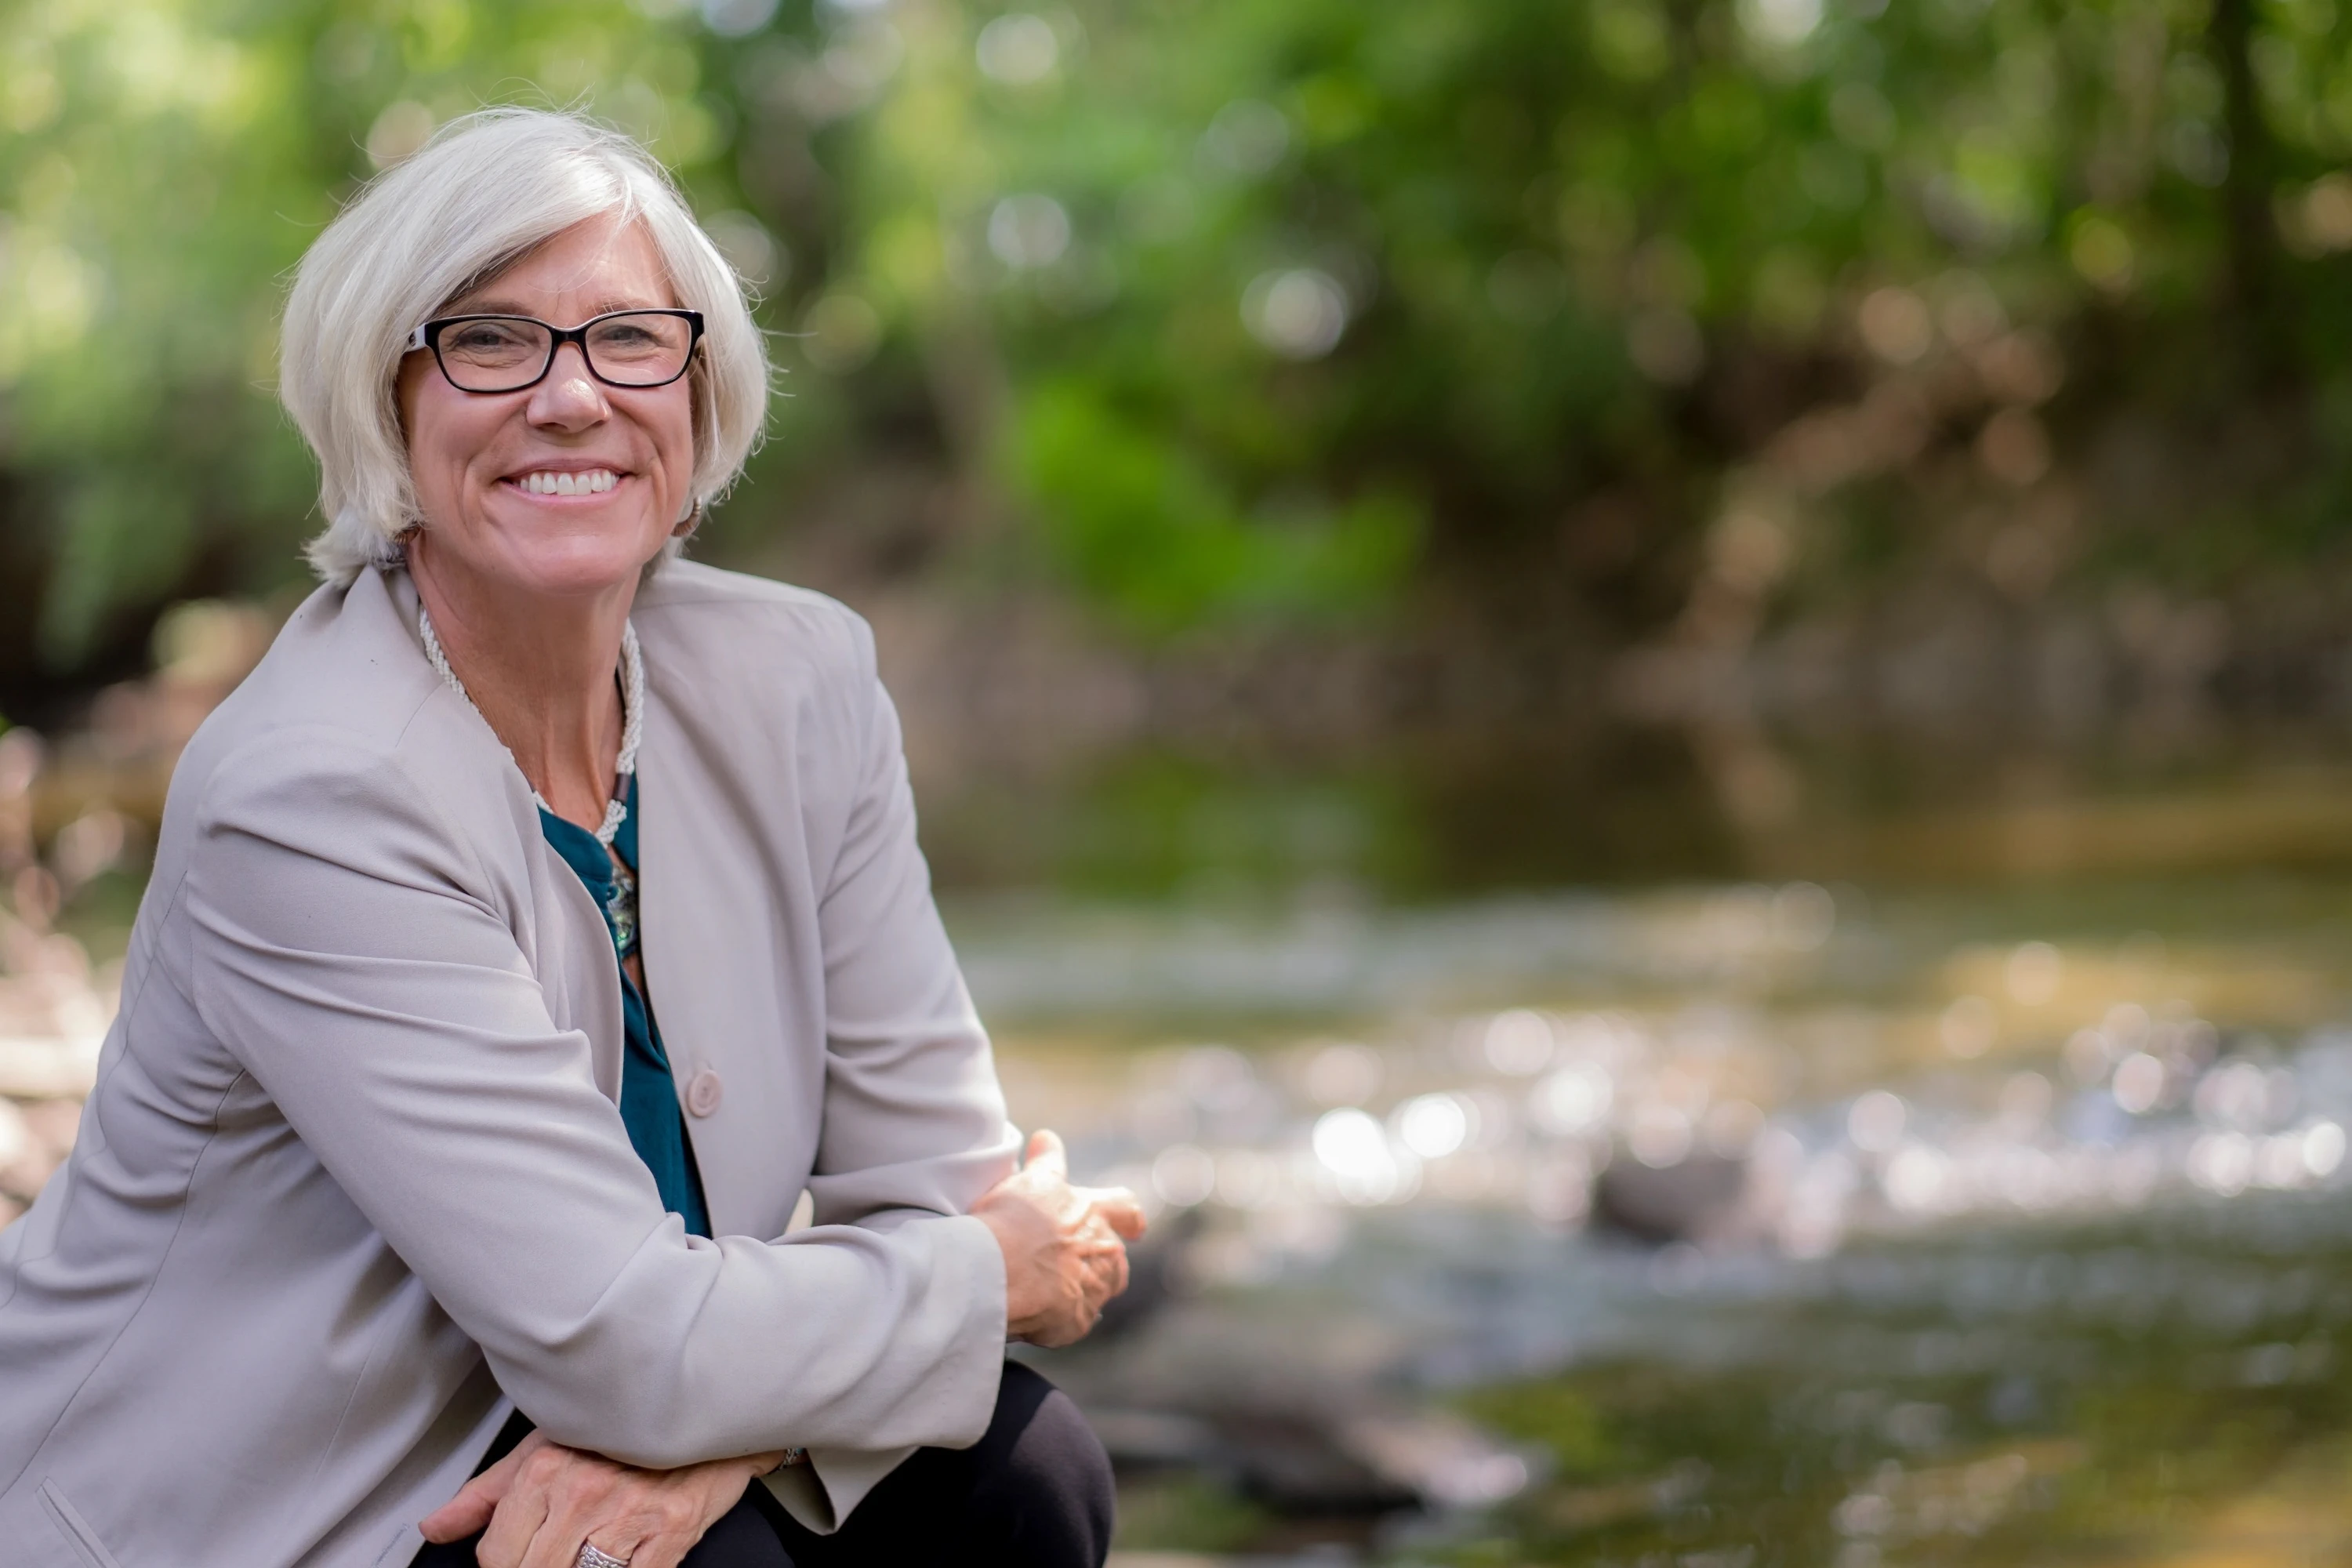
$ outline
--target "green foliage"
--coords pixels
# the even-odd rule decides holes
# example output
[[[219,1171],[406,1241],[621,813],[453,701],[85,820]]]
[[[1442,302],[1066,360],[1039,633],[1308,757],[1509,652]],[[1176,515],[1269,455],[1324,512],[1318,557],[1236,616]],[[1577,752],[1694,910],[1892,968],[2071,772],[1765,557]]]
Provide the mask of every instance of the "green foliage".
[[[1539,1382],[1497,1385],[1479,1390],[1464,1400],[1466,1411],[1502,1436],[1539,1447],[1560,1475],[1574,1479],[1611,1477],[1630,1472],[1648,1457],[1629,1451],[1612,1436],[1608,1419],[1589,1393],[1572,1380],[1559,1378]]]
[[[918,458],[946,467],[1020,528],[961,530],[960,549],[1011,549],[1144,637],[1223,621],[1362,616],[1428,577],[1567,584],[1567,605],[1636,621],[1675,605],[1712,486],[1809,411],[2013,326],[2061,346],[2068,390],[2043,412],[2063,458],[2123,414],[2212,447],[2220,412],[2258,404],[2295,459],[2241,496],[2219,480],[2164,526],[2187,534],[2252,529],[2252,550],[2156,552],[2210,574],[2334,549],[2352,468],[2341,385],[2351,334],[2352,29],[2333,0],[1473,0],[1444,7],[1354,0],[1085,0],[1029,14],[975,0],[851,5],[521,0],[26,0],[0,17],[0,467],[11,482],[5,527],[42,537],[41,646],[61,666],[169,596],[290,581],[310,502],[308,464],[269,400],[275,309],[285,272],[353,184],[441,120],[487,100],[575,101],[649,136],[764,292],[793,387],[772,456],[718,536],[747,549],[782,527],[810,475]],[[1939,404],[1898,489],[1969,445],[1979,415]],[[1891,287],[1914,302],[1872,327],[1862,302]],[[1832,559],[1899,565],[1877,542]]]
[[[25,488],[5,526],[48,533],[40,646],[51,665],[73,665],[116,616],[206,584],[251,591],[297,576],[297,542],[311,525],[312,472],[274,404],[276,313],[285,274],[377,154],[391,157],[439,117],[498,98],[586,92],[674,152],[692,154],[712,140],[690,111],[698,59],[691,47],[618,4],[191,4],[150,0],[104,6],[29,0],[0,19],[0,459]]]
[[[1360,603],[1423,563],[1509,585],[1531,573],[1572,583],[1586,609],[1660,599],[1652,584],[1686,575],[1713,479],[1754,459],[1778,430],[1897,373],[1920,384],[1925,439],[1867,458],[1890,477],[1908,532],[1827,552],[1877,572],[1936,554],[1939,522],[1917,503],[1934,464],[1964,464],[1988,408],[2041,409],[2063,458],[2120,417],[2182,434],[2206,476],[2154,521],[2184,536],[2238,535],[2252,547],[2168,553],[2171,574],[2223,577],[2311,549],[2330,500],[2271,481],[2215,423],[2216,411],[2264,403],[2286,446],[2299,443],[2306,393],[2343,362],[2352,303],[2332,256],[2352,245],[2352,183],[2328,171],[2352,151],[2352,75],[2335,9],[1946,0],[1924,5],[1494,0],[1458,6],[1166,0],[1049,14],[894,12],[910,39],[907,74],[839,155],[870,205],[853,216],[828,286],[860,290],[915,344],[951,321],[992,345],[1012,407],[1013,477],[1052,557],[1133,625],[1196,622],[1234,608],[1245,532],[1234,521],[1286,496],[1332,514],[1363,492],[1413,498],[1426,548],[1356,579]],[[1953,398],[2015,328],[2055,348],[2049,385]],[[1605,548],[1582,537],[1584,501],[1626,495],[1643,527]],[[1034,61],[1002,48],[1013,27],[1040,34]]]
[[[1419,518],[1410,503],[1375,495],[1338,511],[1315,510],[1287,516],[1246,516],[1213,474],[1141,421],[1120,419],[1082,383],[1043,386],[1025,402],[1017,437],[1021,478],[1044,504],[1043,540],[1079,585],[1141,631],[1168,633],[1235,609],[1289,616],[1350,609],[1393,583],[1417,542]]]
[[[1230,1552],[1246,1545],[1273,1521],[1265,1511],[1225,1489],[1194,1478],[1181,1476],[1150,1480],[1122,1488],[1118,1507],[1117,1543],[1124,1552],[1188,1553]]]

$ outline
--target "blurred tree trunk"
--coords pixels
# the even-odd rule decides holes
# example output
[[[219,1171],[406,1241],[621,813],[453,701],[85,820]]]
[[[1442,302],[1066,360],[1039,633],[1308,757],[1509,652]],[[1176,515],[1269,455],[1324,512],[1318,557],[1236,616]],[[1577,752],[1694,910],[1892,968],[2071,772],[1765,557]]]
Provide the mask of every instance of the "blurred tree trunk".
[[[2221,283],[2226,309],[2237,331],[2236,354],[2248,384],[2257,390],[2273,390],[2296,379],[2291,335],[2279,291],[2279,242],[2271,209],[2277,159],[2273,142],[2263,110],[2252,59],[2256,0],[2214,0],[2206,38],[2224,87],[2224,129],[2228,156],[2221,194],[2227,263]]]

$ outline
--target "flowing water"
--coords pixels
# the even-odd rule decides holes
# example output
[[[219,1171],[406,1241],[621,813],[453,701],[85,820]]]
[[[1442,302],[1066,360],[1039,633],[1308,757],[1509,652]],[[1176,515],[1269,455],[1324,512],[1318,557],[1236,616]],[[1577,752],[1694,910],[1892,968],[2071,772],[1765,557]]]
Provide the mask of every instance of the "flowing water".
[[[963,897],[949,906],[976,994],[996,1027],[1016,1115],[1067,1133],[1081,1176],[1134,1185],[1157,1212],[1133,1298],[1089,1345],[1037,1358],[1088,1408],[1119,1459],[1130,1560],[1735,1565],[2044,1563],[2284,1563],[2352,1559],[2352,916],[2332,778],[2294,777],[2041,813],[2041,826],[1978,822],[1979,840],[2097,849],[2097,863],[1916,874],[1900,825],[1873,826],[1894,874],[1815,851],[1852,881],[1712,879],[1396,901],[1325,876],[1277,895]],[[1945,814],[1921,826],[1948,861],[1966,832]]]

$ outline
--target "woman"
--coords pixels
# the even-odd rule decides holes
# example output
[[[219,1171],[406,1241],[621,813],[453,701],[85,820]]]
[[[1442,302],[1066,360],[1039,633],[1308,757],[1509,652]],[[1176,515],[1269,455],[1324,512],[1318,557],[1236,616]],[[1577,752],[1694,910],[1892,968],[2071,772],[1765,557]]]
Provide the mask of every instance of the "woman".
[[[762,426],[769,371],[737,283],[656,165],[624,138],[565,115],[499,110],[459,122],[353,201],[303,260],[283,326],[283,397],[320,460],[328,527],[310,552],[326,581],[182,758],[126,964],[122,1000],[72,1159],[0,1246],[0,1556],[40,1568],[468,1563],[529,1568],[916,1562],[1100,1563],[1109,1520],[1106,1461],[1068,1402],[1002,1356],[1005,1339],[1069,1342],[1119,1288],[1140,1216],[1127,1194],[1070,1188],[1050,1133],[1019,1147],[927,885],[894,721],[862,622],[820,596],[668,558],[737,471]],[[804,1189],[814,1225],[785,1234]]]

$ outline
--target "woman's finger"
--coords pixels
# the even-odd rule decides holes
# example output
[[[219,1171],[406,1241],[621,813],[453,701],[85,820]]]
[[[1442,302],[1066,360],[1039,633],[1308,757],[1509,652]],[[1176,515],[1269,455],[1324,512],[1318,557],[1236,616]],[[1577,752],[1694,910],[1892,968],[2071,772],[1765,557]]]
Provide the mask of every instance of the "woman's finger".
[[[581,1543],[588,1537],[587,1521],[582,1518],[574,1500],[560,1492],[551,1497],[551,1503],[517,1568],[575,1568]]]
[[[479,1568],[522,1568],[526,1555],[547,1516],[549,1500],[544,1489],[526,1478],[499,1502],[475,1552]]]
[[[562,1529],[551,1522],[543,1525],[534,1536],[518,1568],[576,1568],[579,1552],[579,1541],[571,1531]]]
[[[1148,1221],[1139,1199],[1129,1188],[1086,1189],[1086,1194],[1097,1214],[1126,1241],[1140,1239],[1148,1228]]]
[[[686,1554],[699,1540],[699,1536],[683,1536],[673,1533],[661,1533],[649,1536],[636,1543],[633,1553],[625,1553],[613,1547],[597,1542],[605,1551],[627,1563],[630,1568],[678,1568]]]
[[[544,1460],[526,1472],[526,1483],[534,1471],[544,1471],[543,1510],[518,1568],[574,1568],[580,1546],[595,1528],[611,1528],[626,1510],[635,1474],[596,1455],[562,1451],[558,1458]]]
[[[1055,1181],[1067,1183],[1066,1152],[1060,1136],[1049,1130],[1040,1129],[1028,1141],[1024,1170],[1042,1170],[1043,1173]]]
[[[740,1500],[742,1491],[734,1487],[731,1483],[717,1491],[697,1490],[693,1507],[678,1508],[676,1498],[642,1532],[633,1553],[625,1557],[631,1568],[677,1568],[707,1533]],[[625,1555],[616,1548],[607,1547],[614,1557]]]
[[[536,1534],[519,1568],[575,1568],[583,1543],[602,1538],[621,1542],[603,1548],[614,1557],[632,1563],[631,1551],[644,1529],[627,1517],[626,1496],[618,1489],[601,1489],[571,1500],[571,1506],[552,1509]]]
[[[527,1458],[548,1442],[543,1434],[534,1429],[509,1454],[469,1480],[450,1501],[421,1521],[419,1528],[427,1540],[439,1544],[458,1540],[486,1529],[497,1508],[515,1484],[517,1473]]]
[[[1125,1286],[1123,1253],[1097,1253],[1082,1259],[1082,1296],[1089,1309],[1099,1309],[1102,1303],[1121,1291]]]
[[[634,1568],[675,1568],[694,1542],[692,1538],[678,1545],[677,1536],[653,1532],[641,1528],[615,1527],[588,1532],[585,1542]],[[563,1568],[573,1568],[579,1552],[575,1547],[572,1559],[568,1560]]]
[[[1124,1255],[1126,1248],[1125,1242],[1106,1216],[1090,1209],[1071,1237],[1071,1244],[1089,1257],[1114,1252]]]
[[[1129,1274],[1127,1263],[1123,1252],[1106,1257],[1097,1276],[1100,1288],[1097,1304],[1104,1303],[1124,1292],[1129,1283]]]
[[[485,1529],[493,1517],[499,1499],[492,1487],[484,1484],[489,1480],[488,1472],[468,1481],[455,1498],[421,1521],[418,1529],[429,1542],[443,1543],[457,1541]]]

